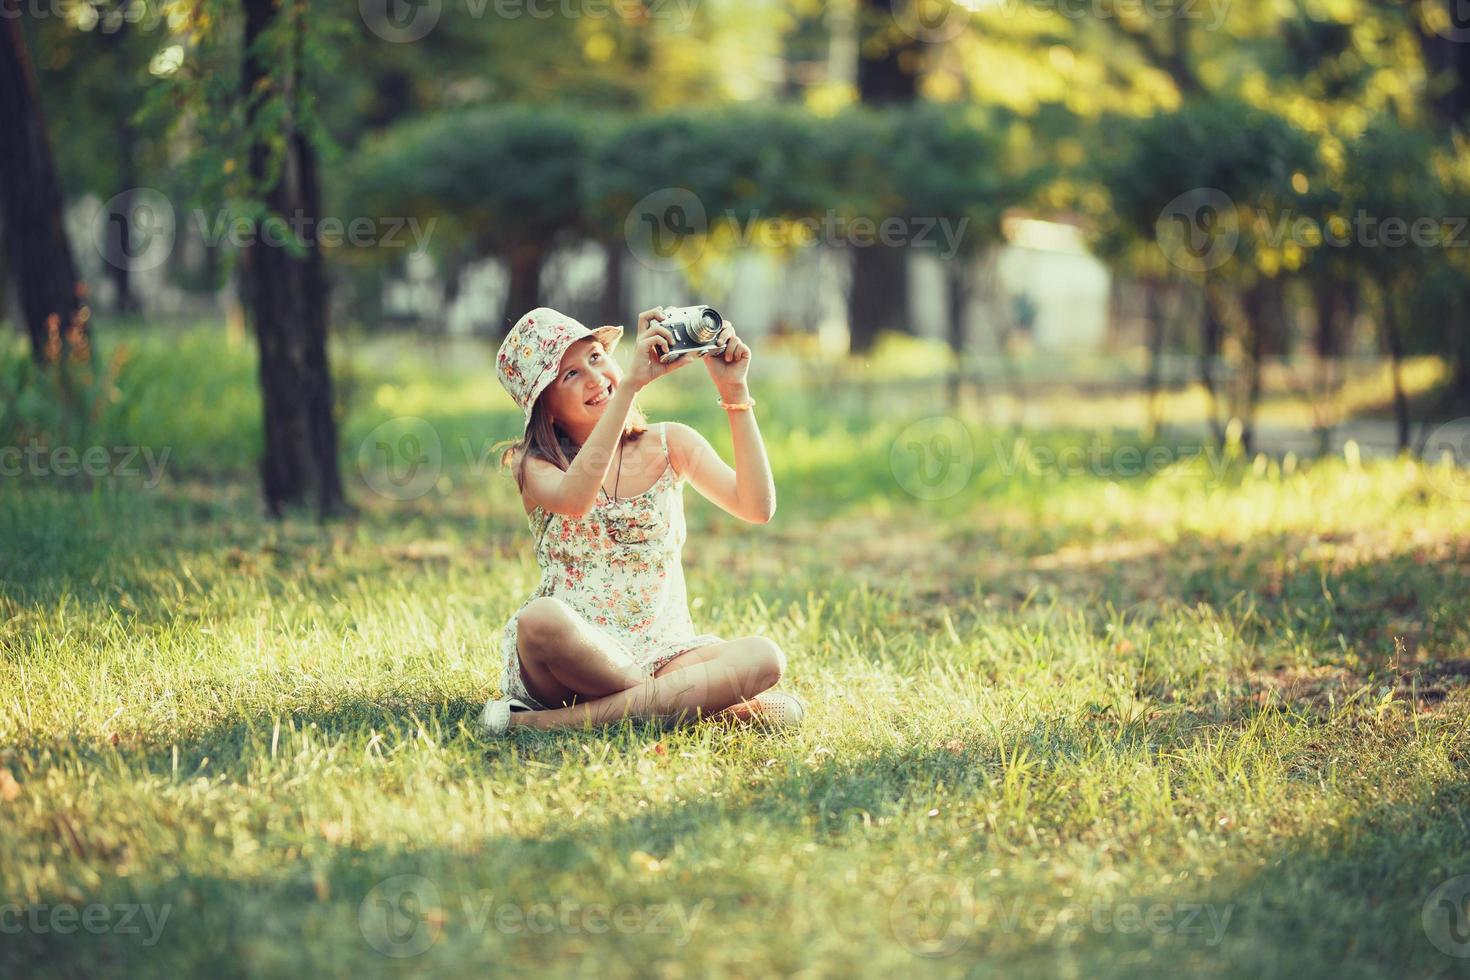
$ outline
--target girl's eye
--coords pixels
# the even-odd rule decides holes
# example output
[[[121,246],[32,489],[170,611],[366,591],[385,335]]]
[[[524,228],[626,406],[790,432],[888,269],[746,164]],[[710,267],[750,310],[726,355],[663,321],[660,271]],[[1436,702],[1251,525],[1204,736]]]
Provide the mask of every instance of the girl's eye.
[[[576,372],[575,369],[570,369],[564,377],[564,380],[570,379]],[[601,359],[601,352],[593,352],[591,355],[591,359]]]

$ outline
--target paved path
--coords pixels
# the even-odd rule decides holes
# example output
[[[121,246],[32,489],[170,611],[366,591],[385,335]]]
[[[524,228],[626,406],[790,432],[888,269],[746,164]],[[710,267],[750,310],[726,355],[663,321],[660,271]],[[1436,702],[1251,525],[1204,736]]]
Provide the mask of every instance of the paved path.
[[[1355,441],[1363,458],[1391,458],[1397,454],[1396,423],[1390,420],[1368,419],[1354,419],[1336,426],[1331,432],[1331,452],[1341,456],[1348,441]],[[1291,451],[1306,459],[1317,455],[1319,445],[1317,432],[1307,428],[1257,424],[1254,442],[1255,449],[1277,457]],[[1424,454],[1428,460],[1437,461],[1445,451],[1450,452],[1461,466],[1470,466],[1470,417],[1431,427]],[[1205,426],[1181,426],[1169,425],[1168,430],[1171,435],[1197,432],[1202,439],[1208,434]],[[1416,446],[1423,435],[1423,425],[1416,424],[1411,427],[1411,446]]]

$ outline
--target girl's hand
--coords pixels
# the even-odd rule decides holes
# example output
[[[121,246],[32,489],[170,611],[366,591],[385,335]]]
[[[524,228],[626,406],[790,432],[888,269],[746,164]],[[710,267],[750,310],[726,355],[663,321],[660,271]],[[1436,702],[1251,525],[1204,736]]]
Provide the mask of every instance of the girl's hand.
[[[710,353],[703,358],[710,376],[722,393],[733,392],[744,388],[751,360],[751,351],[748,345],[737,337],[732,323],[727,320],[715,340],[726,344],[723,353]]]
[[[628,382],[635,391],[640,390],[656,379],[673,372],[689,361],[690,357],[680,357],[666,364],[660,361],[660,357],[670,349],[673,341],[673,333],[659,322],[665,318],[660,306],[640,314],[638,318],[638,329],[633,359],[628,378]]]

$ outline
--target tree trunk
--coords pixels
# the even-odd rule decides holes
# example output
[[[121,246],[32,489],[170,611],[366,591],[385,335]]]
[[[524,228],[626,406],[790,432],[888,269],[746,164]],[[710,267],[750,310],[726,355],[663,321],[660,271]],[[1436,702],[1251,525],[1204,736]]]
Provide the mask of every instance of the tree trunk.
[[[620,240],[603,243],[606,262],[599,308],[599,319],[602,324],[619,324],[629,315],[626,306],[626,290],[624,270],[625,244]]]
[[[1462,303],[1458,319],[1450,322],[1447,327],[1448,350],[1451,372],[1447,387],[1429,410],[1424,422],[1442,419],[1462,418],[1470,414],[1470,324],[1466,318],[1470,316],[1470,287],[1462,295]],[[1422,457],[1431,431],[1431,425],[1423,424],[1413,452]]]
[[[1317,322],[1316,351],[1318,358],[1324,361],[1333,361],[1340,355],[1341,343],[1340,325],[1338,321],[1343,302],[1340,283],[1330,278],[1322,278],[1315,284],[1314,295]]]
[[[0,36],[5,50],[0,56],[0,161],[0,202],[3,206],[5,243],[10,273],[18,291],[20,306],[36,362],[91,358],[84,284],[78,279],[63,219],[63,197],[52,156],[34,69],[27,50],[21,20],[23,14],[21,0],[0,0]]]
[[[505,304],[497,336],[502,338],[520,317],[529,311],[542,306],[541,277],[545,259],[545,251],[541,245],[532,243],[522,243],[511,247],[508,254],[509,282]]]
[[[1247,387],[1241,413],[1241,440],[1243,449],[1248,455],[1254,448],[1254,426],[1256,412],[1263,389],[1263,366],[1267,351],[1272,347],[1273,329],[1277,324],[1280,304],[1280,283],[1268,280],[1254,285],[1245,293],[1245,315],[1248,334],[1248,366]]]
[[[1454,366],[1449,394],[1448,414],[1461,416],[1470,414],[1470,324],[1462,318],[1470,316],[1470,289],[1467,289],[1461,314],[1462,320],[1453,328]]]
[[[436,318],[430,330],[439,336],[446,337],[450,334],[450,321],[452,309],[457,302],[462,291],[464,274],[467,267],[472,260],[472,256],[467,250],[453,249],[443,256],[440,262],[440,269],[442,276],[440,315]]]
[[[1410,424],[1408,403],[1402,380],[1401,365],[1404,351],[1400,327],[1398,303],[1394,294],[1387,284],[1383,284],[1383,314],[1381,320],[1384,344],[1390,356],[1397,449],[1402,453],[1410,448]]]
[[[112,199],[112,210],[107,216],[105,247],[107,272],[114,286],[113,312],[122,314],[135,313],[141,308],[132,291],[130,274],[134,243],[132,233],[133,198],[136,182],[131,176],[131,164],[123,164],[125,189]]]
[[[1424,0],[1440,5],[1454,30],[1444,33],[1431,29],[1426,19],[1420,18],[1420,45],[1426,66],[1439,84],[1430,85],[1428,101],[1432,110],[1449,129],[1462,127],[1470,113],[1470,52],[1458,33],[1466,27],[1463,17],[1455,19],[1460,0]]]
[[[909,332],[909,302],[906,249],[902,246],[892,247],[875,242],[865,246],[854,246],[848,312],[850,353],[863,354],[872,350],[881,331],[887,329]]]
[[[1146,339],[1148,362],[1145,384],[1147,402],[1146,439],[1151,440],[1155,438],[1160,427],[1160,405],[1162,382],[1162,364],[1167,328],[1167,322],[1162,299],[1163,284],[1153,280],[1148,280],[1143,283],[1146,293]]]
[[[871,351],[881,329],[891,329],[909,332],[908,248],[901,246],[888,246],[880,241],[854,249],[851,283],[848,294],[849,348],[854,355]],[[860,42],[857,75],[858,94],[862,104],[874,106],[901,105],[913,102],[917,94],[918,68],[924,45],[898,30],[894,7],[908,0],[861,0],[859,27]],[[881,221],[886,215],[870,215],[874,221]]]
[[[363,126],[371,130],[383,130],[414,111],[413,78],[408,71],[395,67],[386,67],[372,74],[369,101],[362,113]]]
[[[860,38],[857,83],[860,101],[866,105],[910,104],[916,97],[919,62],[923,54],[923,45],[899,29],[896,8],[905,5],[909,0],[860,0],[859,25]]]
[[[114,312],[124,314],[138,313],[142,306],[132,291],[131,262],[133,244],[132,225],[134,193],[140,182],[137,171],[137,139],[134,125],[126,114],[116,121],[116,158],[118,162],[120,191],[108,225],[105,245],[107,270],[114,287]],[[110,49],[114,58],[122,58],[122,46],[129,34],[132,25],[124,18],[113,30],[99,31],[101,42]]]
[[[1458,0],[1423,0],[1438,5],[1453,31],[1443,32],[1432,30],[1427,19],[1419,17],[1420,45],[1431,80],[1427,101],[1443,126],[1447,137],[1446,148],[1452,149],[1455,135],[1463,136],[1470,121],[1470,45],[1465,44],[1462,32],[1466,26],[1463,3]],[[1436,409],[1442,415],[1448,417],[1470,414],[1470,324],[1461,320],[1452,330],[1449,337],[1454,370],[1444,400]],[[1470,289],[1466,289],[1463,316],[1470,316]]]
[[[1321,457],[1330,453],[1332,432],[1336,418],[1338,392],[1340,385],[1337,367],[1341,347],[1340,314],[1343,307],[1341,284],[1332,278],[1324,276],[1314,283],[1314,302],[1317,325],[1315,341],[1317,360],[1317,397],[1321,403],[1316,412],[1317,451]]]
[[[203,281],[211,291],[219,290],[223,284],[220,273],[221,267],[219,246],[204,241],[202,245],[203,267]]]
[[[1225,440],[1225,431],[1219,419],[1219,399],[1218,383],[1215,370],[1222,346],[1223,334],[1223,323],[1219,310],[1220,297],[1210,283],[1206,283],[1203,290],[1201,309],[1202,347],[1200,358],[1200,376],[1207,393],[1209,402],[1209,422],[1212,434],[1217,443],[1223,445]]]
[[[266,235],[260,228],[241,252],[240,277],[242,302],[259,343],[265,444],[261,467],[266,505],[272,516],[281,516],[289,506],[313,502],[321,519],[346,509],[338,462],[332,386],[326,349],[328,285],[318,241],[312,235],[303,258],[294,258],[279,242],[280,235]],[[264,199],[273,216],[301,214],[312,228],[322,213],[316,155],[308,137],[296,127],[294,112],[284,122],[283,159],[274,183],[264,189]],[[279,13],[273,0],[243,0],[245,20],[242,92],[248,101],[247,120],[252,126],[260,104],[253,96],[258,81],[270,71],[250,49]],[[268,174],[271,150],[262,140],[250,146],[250,177],[261,182]],[[290,79],[292,97],[299,97],[300,78]]]
[[[948,388],[948,404],[952,413],[958,414],[961,408],[961,398],[965,381],[967,340],[967,320],[966,315],[970,291],[968,271],[968,259],[962,254],[952,258],[945,266],[948,290],[947,301],[948,315],[947,338],[953,357],[954,368]]]

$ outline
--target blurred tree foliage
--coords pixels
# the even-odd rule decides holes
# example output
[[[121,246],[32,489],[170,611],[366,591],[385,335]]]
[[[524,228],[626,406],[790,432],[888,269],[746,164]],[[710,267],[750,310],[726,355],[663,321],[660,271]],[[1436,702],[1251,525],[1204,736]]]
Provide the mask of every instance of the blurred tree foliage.
[[[1171,266],[1167,274],[1196,282],[1203,297],[1201,379],[1213,400],[1225,403],[1228,417],[1245,419],[1244,443],[1250,447],[1250,420],[1261,390],[1261,365],[1268,350],[1281,348],[1283,278],[1302,264],[1307,245],[1292,234],[1316,165],[1316,146],[1308,135],[1282,117],[1234,100],[1198,100],[1133,123],[1123,137],[1125,151],[1113,158],[1103,180],[1111,190],[1111,207],[1096,218],[1114,240],[1106,249],[1119,254],[1133,240],[1151,240]],[[1217,370],[1226,338],[1233,336],[1246,356],[1238,387],[1224,392]],[[1216,410],[1210,419],[1218,437],[1224,437],[1225,424]]]
[[[568,17],[556,4],[440,4],[433,28],[407,42],[381,36],[367,14],[312,0],[313,64],[348,66],[316,86],[308,125],[321,148],[329,212],[438,218],[432,248],[449,285],[470,260],[494,255],[510,269],[513,297],[499,323],[535,294],[548,250],[564,242],[596,242],[607,255],[606,317],[622,316],[623,223],[634,205],[656,190],[686,188],[704,204],[710,242],[729,224],[820,217],[967,216],[966,261],[1002,240],[1001,218],[1012,209],[1082,224],[1117,274],[1148,289],[1151,349],[1172,342],[1195,352],[1226,416],[1248,417],[1259,387],[1259,362],[1306,338],[1326,362],[1351,349],[1358,324],[1370,322],[1384,351],[1440,351],[1456,369],[1442,412],[1470,412],[1470,263],[1463,243],[1397,247],[1360,235],[1352,219],[1362,209],[1382,220],[1451,219],[1467,212],[1470,31],[1453,0],[1287,0],[1276,4],[1023,0],[794,0],[579,3]],[[169,102],[168,89],[181,79],[234,78],[237,66],[211,60],[183,6],[164,7],[167,17],[130,18],[139,0],[88,0],[79,15],[35,25],[47,103],[60,118],[55,140],[70,192],[126,188],[137,173],[151,186],[189,184],[213,207],[239,198],[238,112],[225,104]],[[1229,258],[1209,269],[1179,250],[1181,231],[1201,249],[1230,238]],[[154,115],[127,113],[141,88],[177,124],[165,140]],[[331,258],[361,269],[403,256],[339,249]],[[95,133],[110,121],[129,133],[98,154]],[[951,307],[959,316],[966,262],[953,267]],[[178,139],[195,139],[207,152],[179,156]],[[1343,246],[1322,235],[1346,224],[1353,233]],[[88,37],[127,22],[120,41]]]
[[[696,198],[704,219],[695,227],[673,230],[701,240],[686,243],[703,252],[710,240],[764,223],[805,222],[799,238],[783,232],[761,237],[783,246],[846,236],[851,223],[899,219],[909,228],[942,220],[964,230],[957,257],[972,257],[999,242],[1004,211],[1028,200],[1049,173],[1014,150],[1015,114],[962,105],[878,109],[856,106],[826,117],[787,104],[759,103],[709,110],[621,116],[518,107],[449,112],[391,129],[365,145],[343,187],[352,212],[408,215],[440,223],[434,246],[443,255],[510,257],[511,299],[497,330],[504,332],[516,311],[537,306],[540,263],[553,243],[587,237],[620,251],[628,214],[645,196],[673,190]],[[516,261],[523,259],[529,268],[522,279]]]

